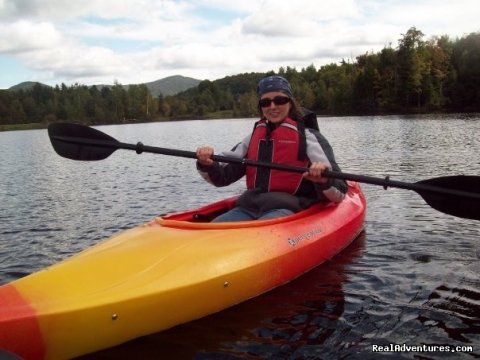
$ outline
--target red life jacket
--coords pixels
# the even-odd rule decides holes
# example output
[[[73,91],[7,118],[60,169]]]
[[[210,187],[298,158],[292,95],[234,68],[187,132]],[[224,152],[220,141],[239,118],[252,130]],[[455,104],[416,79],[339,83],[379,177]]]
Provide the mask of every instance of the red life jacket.
[[[301,167],[306,167],[310,160],[304,155],[307,149],[303,149],[303,155],[299,153],[305,141],[301,137],[297,122],[287,117],[279,126],[272,130],[269,129],[269,124],[264,120],[257,121],[250,140],[246,158],[253,160],[278,163]],[[246,181],[248,189],[260,188],[264,191],[277,191],[295,194],[299,187],[302,180],[302,174],[291,172],[247,166],[246,169]]]

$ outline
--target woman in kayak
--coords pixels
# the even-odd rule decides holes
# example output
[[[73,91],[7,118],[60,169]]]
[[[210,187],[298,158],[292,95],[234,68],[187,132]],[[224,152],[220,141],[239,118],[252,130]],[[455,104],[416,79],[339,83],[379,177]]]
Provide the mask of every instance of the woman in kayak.
[[[317,131],[305,125],[303,112],[293,97],[291,87],[287,80],[280,76],[268,76],[260,81],[257,88],[259,99],[259,109],[262,119],[255,124],[253,132],[246,137],[229,152],[224,152],[220,155],[305,167],[309,170],[303,174],[235,164],[227,164],[215,162],[210,157],[215,153],[212,147],[206,146],[197,148],[197,169],[205,180],[216,186],[226,186],[246,175],[247,190],[239,197],[234,208],[213,220],[214,222],[265,219],[289,215],[304,209],[319,201],[341,202],[347,190],[347,184],[342,180],[331,179],[321,176],[326,169],[341,171],[334,158],[333,151],[327,140]]]

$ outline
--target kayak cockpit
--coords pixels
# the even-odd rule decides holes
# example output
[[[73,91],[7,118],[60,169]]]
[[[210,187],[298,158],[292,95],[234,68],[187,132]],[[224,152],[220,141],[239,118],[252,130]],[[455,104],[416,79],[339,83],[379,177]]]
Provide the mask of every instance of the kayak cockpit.
[[[293,221],[303,218],[310,220],[318,214],[336,208],[338,204],[323,202],[317,203],[309,208],[294,214],[282,217],[265,220],[226,222],[212,223],[211,221],[216,217],[231,209],[235,206],[238,196],[234,196],[191,210],[162,215],[147,223],[146,226],[159,226],[190,229],[217,229],[240,228],[264,226]],[[359,185],[353,182],[348,182],[349,187],[347,195],[353,202],[361,192]]]
[[[234,207],[238,196],[234,196],[196,209],[159,216],[145,225],[148,226],[158,226],[189,229],[220,229],[247,228],[272,225],[297,220],[303,217],[308,217],[316,214],[329,207],[335,207],[336,205],[332,203],[319,203],[301,212],[286,216],[264,220],[241,221],[231,222],[225,222],[211,223],[213,219]]]

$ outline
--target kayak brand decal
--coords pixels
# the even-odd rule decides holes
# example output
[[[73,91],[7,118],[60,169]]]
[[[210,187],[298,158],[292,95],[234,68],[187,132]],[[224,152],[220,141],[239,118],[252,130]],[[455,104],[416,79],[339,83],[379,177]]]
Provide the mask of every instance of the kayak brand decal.
[[[304,240],[308,240],[317,235],[321,233],[323,231],[319,228],[315,228],[303,234],[297,236],[291,237],[288,238],[288,244],[294,247]]]

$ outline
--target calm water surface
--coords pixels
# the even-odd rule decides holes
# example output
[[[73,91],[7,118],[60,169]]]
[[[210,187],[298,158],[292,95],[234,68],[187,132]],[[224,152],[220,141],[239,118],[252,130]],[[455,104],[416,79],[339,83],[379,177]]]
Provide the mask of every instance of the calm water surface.
[[[257,358],[295,359],[310,358],[384,358],[387,354],[372,353],[372,346],[390,344],[472,346],[473,352],[448,353],[416,352],[395,353],[392,359],[480,358],[480,223],[443,214],[432,209],[414,192],[363,185],[369,205],[365,233],[340,255],[298,279],[264,295],[214,315],[89,356],[84,359],[218,358],[222,359]],[[119,150],[106,160],[97,162],[77,162],[58,157],[51,148],[46,130],[0,133],[0,284],[19,278],[67,257],[119,231],[147,221],[159,214],[198,206],[243,191],[243,181],[226,188],[216,189],[201,180],[196,172],[193,160]],[[375,176],[390,175],[393,179],[410,182],[433,177],[461,174],[480,175],[480,117],[476,115],[446,115],[431,117],[362,117],[320,118],[321,129],[331,142],[342,169],[349,172]],[[193,150],[199,145],[209,144],[220,150],[229,148],[252,130],[253,120],[215,120],[112,126],[103,126],[98,128],[123,142],[142,142],[149,145]]]

